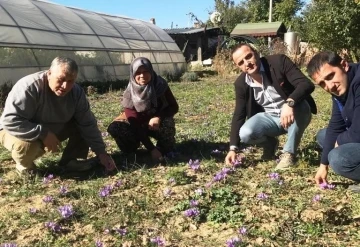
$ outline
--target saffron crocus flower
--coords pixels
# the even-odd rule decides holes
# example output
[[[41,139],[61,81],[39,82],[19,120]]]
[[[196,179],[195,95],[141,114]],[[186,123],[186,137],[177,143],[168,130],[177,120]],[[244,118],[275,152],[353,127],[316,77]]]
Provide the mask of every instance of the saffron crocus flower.
[[[319,195],[315,195],[312,200],[314,202],[319,202],[321,200],[321,196]]]
[[[246,235],[247,231],[248,230],[244,227],[240,227],[242,228],[239,228],[239,232],[238,230],[239,234],[244,235]]]
[[[107,132],[103,132],[101,133],[102,137],[105,137],[109,135],[109,133]]]
[[[200,213],[199,209],[195,207],[193,208],[191,208],[184,211],[184,216],[191,218],[198,216]]]
[[[221,151],[217,149],[213,150],[210,152],[213,154],[217,154],[221,153]]]
[[[102,197],[106,197],[110,195],[113,189],[113,186],[109,185],[108,185],[104,187],[100,190],[99,195]]]
[[[197,200],[190,200],[190,205],[191,207],[195,207],[199,205],[197,204],[199,204]]]
[[[95,247],[103,247],[103,243],[99,240],[98,239],[95,243]]]
[[[327,189],[334,189],[335,187],[335,185],[329,184],[325,182],[324,182],[320,184],[319,183],[319,187],[324,190]]]
[[[281,180],[277,183],[280,185],[281,185],[285,182],[282,180]]]
[[[170,179],[169,177],[168,183],[171,184],[176,184],[176,182],[175,178],[171,177]]]
[[[44,201],[42,202],[49,203],[53,202],[53,197],[51,196],[45,196],[42,200]]]
[[[0,245],[0,247],[17,247],[17,244],[15,243],[4,243]]]
[[[204,192],[205,191],[201,188],[199,188],[195,190],[195,192],[196,194],[201,196]]]
[[[49,174],[49,175],[43,178],[43,183],[46,184],[50,182],[54,177],[54,175],[53,174]]]
[[[198,159],[194,161],[191,159],[190,159],[188,163],[190,168],[195,171],[197,171],[200,167],[200,161]]]
[[[120,234],[118,235],[125,236],[127,232],[127,230],[125,228],[117,228],[113,229],[118,233]]]
[[[70,205],[63,205],[65,206],[60,206],[58,209],[58,210],[62,216],[62,217],[66,219],[73,215],[74,214],[73,207]]]
[[[68,192],[68,190],[66,186],[61,185],[59,191],[61,195],[66,195]]]
[[[262,192],[258,194],[257,197],[259,200],[264,200],[268,198],[268,195]]]
[[[239,246],[239,245],[241,242],[240,238],[236,237],[235,237],[228,239],[226,242],[227,247],[235,247]]]
[[[121,180],[117,180],[114,185],[114,187],[118,188],[122,186],[123,185],[123,181]]]
[[[156,244],[158,246],[165,246],[165,242],[161,237],[157,236],[158,237],[152,238],[151,237],[150,242]]]
[[[278,173],[270,173],[269,176],[270,179],[273,180],[279,180],[280,177]]]
[[[47,222],[43,225],[45,225],[45,227],[54,232],[60,232],[61,230],[61,226],[55,222]]]
[[[106,228],[103,233],[105,234],[109,234],[110,232],[110,230]]]
[[[163,195],[166,197],[170,197],[172,194],[172,192],[171,188],[167,188],[163,191]]]
[[[37,209],[35,208],[30,208],[29,211],[29,213],[34,214],[38,213],[37,212]]]
[[[221,168],[223,169],[217,173],[216,174],[213,178],[213,181],[217,182],[225,179],[227,176],[232,170],[232,169],[224,167],[225,168]]]

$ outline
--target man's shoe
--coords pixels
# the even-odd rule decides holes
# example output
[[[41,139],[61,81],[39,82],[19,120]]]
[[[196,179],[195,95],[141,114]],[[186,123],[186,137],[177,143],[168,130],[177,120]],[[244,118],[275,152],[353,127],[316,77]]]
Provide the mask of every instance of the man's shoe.
[[[263,149],[263,154],[261,157],[262,160],[267,160],[265,161],[274,160],[275,158],[275,154],[277,150],[279,143],[278,139],[274,137],[268,137],[268,140],[262,145]]]
[[[98,164],[98,160],[95,158],[90,158],[92,159],[80,160],[73,160],[69,161],[66,165],[63,166],[66,173],[67,172],[82,172],[90,170]]]
[[[354,185],[350,185],[348,188],[351,192],[356,193],[360,193],[360,185],[358,184],[352,184]]]
[[[294,166],[295,162],[295,155],[288,152],[285,152],[279,156],[280,160],[275,169],[276,170],[284,170],[288,169],[292,166]]]

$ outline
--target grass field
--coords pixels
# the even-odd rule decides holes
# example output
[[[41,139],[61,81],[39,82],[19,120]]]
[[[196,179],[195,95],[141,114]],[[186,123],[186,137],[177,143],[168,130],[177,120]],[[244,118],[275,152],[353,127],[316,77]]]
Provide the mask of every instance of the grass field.
[[[337,186],[331,190],[322,190],[314,184],[313,177],[319,163],[319,151],[314,141],[317,130],[326,126],[330,111],[330,97],[317,88],[313,95],[318,105],[319,111],[305,132],[300,148],[298,166],[286,172],[274,173],[275,161],[266,163],[260,162],[261,149],[254,147],[243,147],[242,162],[239,166],[225,168],[224,159],[227,152],[231,117],[234,105],[233,78],[207,77],[196,83],[174,83],[170,85],[179,103],[180,110],[176,117],[177,135],[177,149],[173,156],[167,158],[167,165],[152,164],[149,154],[143,150],[127,156],[120,153],[115,143],[105,131],[110,122],[121,110],[120,104],[121,90],[99,95],[95,94],[89,96],[93,111],[97,118],[109,151],[117,163],[119,171],[114,175],[104,175],[100,167],[86,174],[61,174],[56,165],[60,155],[48,155],[38,160],[38,165],[49,170],[47,177],[28,184],[21,179],[12,180],[8,178],[14,165],[8,152],[0,148],[0,243],[15,243],[19,246],[180,246],[184,247],[213,246],[359,246],[360,196],[347,191],[347,186],[352,182],[330,173],[329,180]],[[190,167],[188,163],[190,159],[195,163],[199,160],[200,165]],[[285,138],[281,137],[279,142],[283,145]]]

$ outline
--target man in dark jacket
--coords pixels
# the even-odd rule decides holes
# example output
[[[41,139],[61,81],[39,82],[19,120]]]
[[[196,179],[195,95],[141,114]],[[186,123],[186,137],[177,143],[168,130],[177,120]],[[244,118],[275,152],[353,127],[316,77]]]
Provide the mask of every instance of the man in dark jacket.
[[[320,166],[315,177],[316,184],[327,183],[327,177],[329,164],[335,173],[355,181],[360,181],[360,134],[359,130],[360,122],[360,64],[350,64],[335,53],[330,51],[324,51],[315,55],[308,64],[307,71],[316,84],[332,95],[332,114],[327,128],[319,131],[317,135],[317,140],[319,144],[323,149]],[[351,186],[350,189],[359,192],[360,186]]]
[[[311,112],[316,114],[316,105],[310,95],[314,91],[314,86],[311,82],[296,66],[286,55],[273,55],[260,58],[259,54],[248,44],[240,44],[234,48],[232,54],[233,60],[236,65],[243,73],[239,76],[235,82],[236,104],[232,121],[230,139],[230,149],[225,159],[226,164],[234,162],[240,140],[245,143],[250,144],[256,144],[263,147],[263,160],[270,160],[274,158],[278,145],[278,141],[277,136],[287,133],[288,137],[284,147],[280,156],[280,161],[275,169],[287,169],[294,165],[296,153],[304,131],[310,122],[311,118]]]

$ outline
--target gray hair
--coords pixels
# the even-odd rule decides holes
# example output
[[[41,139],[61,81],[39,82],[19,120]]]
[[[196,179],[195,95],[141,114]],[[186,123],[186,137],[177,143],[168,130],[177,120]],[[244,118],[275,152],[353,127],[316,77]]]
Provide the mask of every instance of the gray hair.
[[[69,74],[78,73],[78,66],[76,62],[73,59],[65,57],[56,57],[52,62],[50,68],[50,70],[55,67],[63,65],[65,65],[66,71]]]

